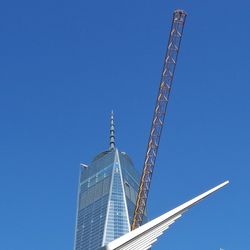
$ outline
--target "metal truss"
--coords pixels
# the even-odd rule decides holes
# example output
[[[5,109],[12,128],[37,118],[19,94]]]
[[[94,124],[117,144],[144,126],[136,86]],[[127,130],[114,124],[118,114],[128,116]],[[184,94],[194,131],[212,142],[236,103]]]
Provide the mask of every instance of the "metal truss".
[[[141,226],[143,219],[150,187],[153,172],[154,168],[159,145],[163,126],[171,88],[177,60],[178,54],[180,47],[182,35],[186,17],[186,13],[182,10],[176,10],[173,14],[172,24],[166,52],[159,90],[157,98],[150,132],[146,154],[145,158],[144,165],[137,197],[136,205],[134,213],[133,222],[131,228],[132,230],[140,226]]]

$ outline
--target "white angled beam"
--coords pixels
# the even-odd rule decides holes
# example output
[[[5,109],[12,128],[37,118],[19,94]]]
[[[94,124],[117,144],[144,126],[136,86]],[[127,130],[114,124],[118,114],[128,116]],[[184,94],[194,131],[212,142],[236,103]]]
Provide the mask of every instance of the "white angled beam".
[[[139,250],[144,250],[149,249],[152,245],[163,232],[177,219],[186,211],[191,207],[199,202],[211,194],[223,187],[229,183],[229,181],[226,181],[221,184],[194,198],[177,207],[166,213],[147,223],[136,229],[130,232],[111,242],[99,250],[130,250],[134,249]]]

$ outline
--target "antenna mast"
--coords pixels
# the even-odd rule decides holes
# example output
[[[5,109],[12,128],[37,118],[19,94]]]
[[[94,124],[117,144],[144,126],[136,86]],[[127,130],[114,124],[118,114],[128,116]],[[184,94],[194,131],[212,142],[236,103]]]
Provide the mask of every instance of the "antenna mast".
[[[109,141],[110,146],[109,149],[111,150],[115,149],[115,129],[114,125],[115,127],[114,120],[114,113],[112,109],[111,113],[110,122],[110,143]]]

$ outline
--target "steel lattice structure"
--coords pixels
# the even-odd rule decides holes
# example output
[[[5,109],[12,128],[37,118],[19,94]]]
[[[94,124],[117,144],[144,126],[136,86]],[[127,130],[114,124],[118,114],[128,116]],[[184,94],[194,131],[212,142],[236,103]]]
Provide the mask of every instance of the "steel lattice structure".
[[[166,52],[159,90],[156,102],[148,143],[144,164],[143,171],[141,178],[140,185],[137,197],[136,205],[134,213],[133,222],[131,228],[132,230],[140,226],[141,226],[145,210],[153,172],[154,168],[159,145],[160,141],[161,134],[164,122],[166,111],[170,93],[177,60],[178,54],[180,47],[182,35],[186,17],[186,13],[182,10],[176,10],[173,14],[172,24]]]

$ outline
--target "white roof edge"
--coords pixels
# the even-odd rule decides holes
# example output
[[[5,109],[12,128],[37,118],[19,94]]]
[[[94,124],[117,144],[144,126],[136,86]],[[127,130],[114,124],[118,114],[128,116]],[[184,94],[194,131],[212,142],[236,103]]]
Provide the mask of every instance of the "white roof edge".
[[[143,237],[147,237],[154,234],[155,229],[159,227],[160,228],[162,224],[171,224],[183,213],[191,207],[205,198],[216,191],[220,189],[229,183],[229,181],[226,181],[209,190],[184,203],[181,205],[152,220],[138,228],[130,232],[111,242],[105,246],[100,249],[107,250],[113,250],[118,249],[118,248],[122,250],[126,248],[126,249],[130,249],[129,246],[131,244],[135,245],[137,241],[141,241]],[[135,249],[139,250],[147,248],[147,245],[143,246],[140,247]],[[165,230],[163,228],[162,232]],[[155,242],[157,238],[156,236],[155,240]]]

